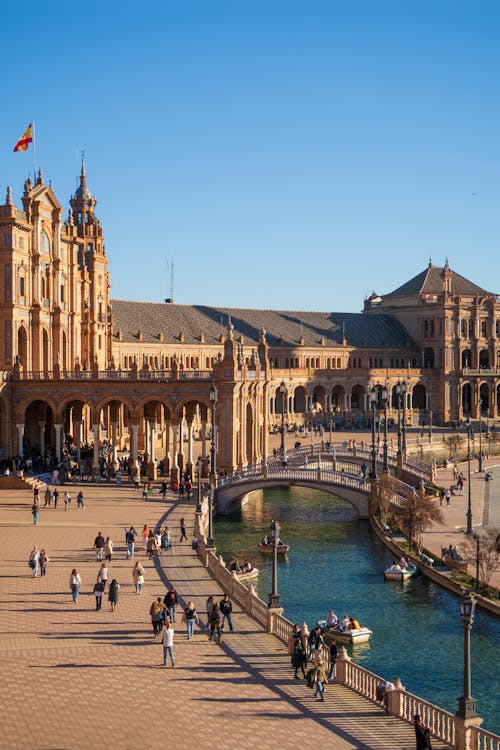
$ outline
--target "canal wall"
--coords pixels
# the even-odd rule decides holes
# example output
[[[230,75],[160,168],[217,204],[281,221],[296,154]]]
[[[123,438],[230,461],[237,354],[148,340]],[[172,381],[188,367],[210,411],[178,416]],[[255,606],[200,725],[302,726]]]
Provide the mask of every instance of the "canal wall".
[[[461,595],[463,587],[449,577],[448,573],[440,571],[422,561],[421,557],[399,547],[397,543],[390,537],[389,532],[385,532],[379,525],[374,517],[370,516],[370,522],[371,528],[375,534],[392,553],[398,558],[403,556],[413,561],[418,567],[422,574],[439,585],[457,596]],[[476,604],[483,609],[500,618],[500,604],[497,603],[479,594],[475,594]]]

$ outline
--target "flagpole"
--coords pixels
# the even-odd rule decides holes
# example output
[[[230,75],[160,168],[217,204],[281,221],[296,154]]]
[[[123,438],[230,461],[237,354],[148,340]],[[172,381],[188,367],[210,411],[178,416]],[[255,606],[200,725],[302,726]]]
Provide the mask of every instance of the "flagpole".
[[[37,171],[36,156],[36,147],[35,126],[35,122],[33,118],[32,122],[33,144],[33,148],[34,170],[34,181],[36,185],[37,176],[36,171]]]

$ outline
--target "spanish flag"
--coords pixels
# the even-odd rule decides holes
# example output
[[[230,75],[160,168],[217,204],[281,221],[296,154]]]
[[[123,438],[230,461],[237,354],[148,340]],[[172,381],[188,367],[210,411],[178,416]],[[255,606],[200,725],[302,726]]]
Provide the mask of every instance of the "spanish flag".
[[[26,130],[16,144],[13,150],[14,152],[25,151],[27,150],[29,145],[33,140],[33,123],[30,123]]]

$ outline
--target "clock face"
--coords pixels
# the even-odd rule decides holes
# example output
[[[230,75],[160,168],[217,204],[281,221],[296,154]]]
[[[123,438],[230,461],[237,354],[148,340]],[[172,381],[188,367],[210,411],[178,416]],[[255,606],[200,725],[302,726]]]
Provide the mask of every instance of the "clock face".
[[[46,232],[42,230],[41,241],[41,248],[42,252],[49,254],[50,254],[50,243],[49,238]]]

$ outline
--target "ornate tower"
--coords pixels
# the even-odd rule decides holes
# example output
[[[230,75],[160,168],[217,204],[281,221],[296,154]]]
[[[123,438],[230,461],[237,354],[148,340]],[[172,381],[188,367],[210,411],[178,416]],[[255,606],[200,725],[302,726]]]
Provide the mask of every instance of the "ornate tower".
[[[80,185],[70,201],[71,207],[69,222],[73,224],[75,236],[79,246],[78,259],[81,272],[80,301],[82,313],[82,321],[80,354],[81,364],[89,366],[97,362],[99,369],[105,369],[111,357],[111,311],[109,295],[110,290],[108,266],[101,224],[95,215],[96,200],[87,185],[85,166],[82,159]]]

